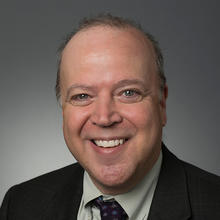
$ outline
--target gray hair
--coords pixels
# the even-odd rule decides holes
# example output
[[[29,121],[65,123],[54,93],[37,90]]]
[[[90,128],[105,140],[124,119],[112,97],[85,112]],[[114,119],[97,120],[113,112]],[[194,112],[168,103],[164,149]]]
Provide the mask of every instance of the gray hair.
[[[85,18],[81,20],[79,24],[77,29],[68,34],[58,49],[58,63],[57,74],[55,90],[57,99],[58,101],[60,98],[60,68],[62,57],[62,53],[65,47],[75,34],[83,30],[90,29],[88,28],[99,26],[108,26],[114,28],[118,28],[120,29],[132,27],[140,31],[141,31],[152,44],[154,50],[156,55],[156,63],[160,80],[161,85],[160,86],[162,91],[164,89],[166,82],[166,78],[164,72],[164,62],[162,53],[158,43],[155,39],[154,36],[147,32],[143,31],[142,26],[129,19],[126,19],[121,17],[113,16],[110,14],[100,14],[94,17],[86,18]]]

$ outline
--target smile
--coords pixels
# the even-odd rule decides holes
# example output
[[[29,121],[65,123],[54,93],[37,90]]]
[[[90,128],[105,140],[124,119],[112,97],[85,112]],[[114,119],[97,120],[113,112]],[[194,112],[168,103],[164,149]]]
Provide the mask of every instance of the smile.
[[[125,139],[116,139],[114,140],[107,140],[109,141],[105,140],[93,140],[93,141],[97,146],[106,148],[115,147],[119,145],[122,145],[125,141]]]

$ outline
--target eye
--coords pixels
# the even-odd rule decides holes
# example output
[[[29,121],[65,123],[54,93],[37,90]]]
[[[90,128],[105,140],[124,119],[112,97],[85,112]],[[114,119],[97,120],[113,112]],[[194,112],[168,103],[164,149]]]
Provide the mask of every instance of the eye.
[[[79,94],[72,96],[71,99],[78,100],[84,100],[88,98],[90,96],[87,94]]]
[[[121,102],[128,103],[133,103],[138,102],[142,100],[143,96],[141,92],[142,91],[140,91],[136,89],[128,89],[124,90],[120,92],[118,97]]]
[[[69,103],[75,106],[84,106],[90,104],[92,100],[91,101],[91,96],[85,93],[80,93],[82,94],[76,94],[71,96],[68,101]]]
[[[126,96],[130,97],[135,95],[136,93],[136,91],[132,90],[125,90],[123,93],[124,96]]]

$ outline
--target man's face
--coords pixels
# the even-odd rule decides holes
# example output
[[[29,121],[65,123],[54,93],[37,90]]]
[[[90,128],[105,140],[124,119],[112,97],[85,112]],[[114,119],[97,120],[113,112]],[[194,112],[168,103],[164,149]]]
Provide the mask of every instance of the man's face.
[[[73,37],[63,51],[61,67],[61,94],[63,113],[63,128],[65,140],[68,147],[74,156],[87,171],[95,184],[103,193],[110,194],[117,194],[125,192],[138,183],[154,164],[159,155],[161,144],[162,128],[166,122],[165,102],[166,96],[165,92],[160,93],[159,85],[160,85],[155,62],[155,55],[151,44],[145,39],[143,35],[136,30],[131,28],[127,29],[121,29],[106,27],[93,27],[78,33]]]

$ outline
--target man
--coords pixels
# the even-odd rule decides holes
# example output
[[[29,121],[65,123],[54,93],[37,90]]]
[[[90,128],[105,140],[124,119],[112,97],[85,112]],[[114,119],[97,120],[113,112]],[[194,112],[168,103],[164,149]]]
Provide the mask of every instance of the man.
[[[176,220],[191,219],[195,220],[208,219],[220,219],[220,179],[216,176],[203,171],[176,158],[162,143],[162,129],[166,122],[166,100],[168,93],[165,77],[163,71],[163,59],[157,43],[150,34],[145,33],[131,22],[111,15],[102,15],[88,20],[84,20],[76,33],[70,35],[62,47],[57,78],[56,93],[62,107],[63,115],[63,130],[66,143],[70,151],[79,163],[64,168],[23,183],[11,188],[7,194],[2,205],[0,217],[1,220],[32,220],[51,219],[56,220],[83,219],[121,219]]]

